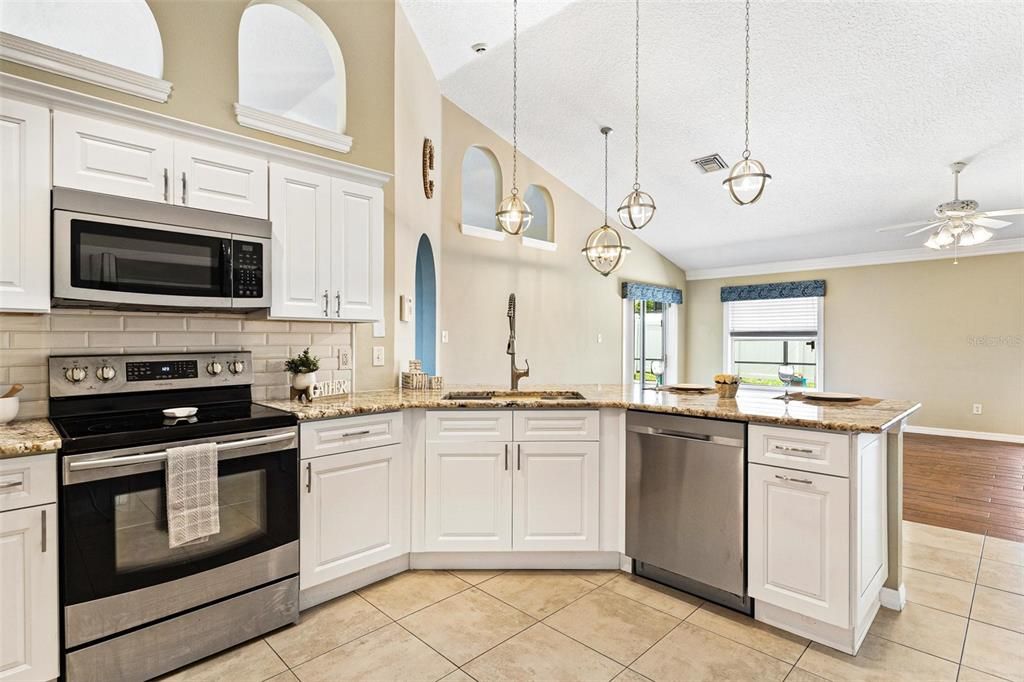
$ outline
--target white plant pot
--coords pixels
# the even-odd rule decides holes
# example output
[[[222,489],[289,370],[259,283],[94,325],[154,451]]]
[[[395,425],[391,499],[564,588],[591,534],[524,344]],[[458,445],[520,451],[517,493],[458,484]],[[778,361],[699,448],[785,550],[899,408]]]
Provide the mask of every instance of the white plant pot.
[[[305,390],[317,383],[316,372],[309,372],[307,373],[302,373],[292,374],[292,387],[297,390]]]
[[[16,417],[19,409],[20,399],[17,395],[12,397],[4,398],[0,398],[0,425],[8,423]]]

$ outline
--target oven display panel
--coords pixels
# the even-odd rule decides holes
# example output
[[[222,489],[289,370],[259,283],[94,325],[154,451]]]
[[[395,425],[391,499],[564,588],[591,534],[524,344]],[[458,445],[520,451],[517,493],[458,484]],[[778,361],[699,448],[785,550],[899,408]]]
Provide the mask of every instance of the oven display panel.
[[[177,360],[173,361],[139,362],[126,362],[126,377],[128,382],[152,381],[178,379],[189,379],[198,377],[198,363],[194,360]]]

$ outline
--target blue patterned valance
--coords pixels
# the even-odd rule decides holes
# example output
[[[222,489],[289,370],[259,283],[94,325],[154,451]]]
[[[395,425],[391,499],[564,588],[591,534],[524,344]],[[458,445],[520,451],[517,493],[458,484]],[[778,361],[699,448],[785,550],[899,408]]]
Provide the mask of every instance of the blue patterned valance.
[[[721,302],[747,300],[760,300],[809,297],[819,297],[825,295],[825,280],[802,280],[804,281],[781,282],[751,285],[721,287]]]
[[[674,304],[681,304],[683,300],[682,291],[678,289],[656,285],[632,282],[622,282],[622,296],[624,299],[653,301]]]

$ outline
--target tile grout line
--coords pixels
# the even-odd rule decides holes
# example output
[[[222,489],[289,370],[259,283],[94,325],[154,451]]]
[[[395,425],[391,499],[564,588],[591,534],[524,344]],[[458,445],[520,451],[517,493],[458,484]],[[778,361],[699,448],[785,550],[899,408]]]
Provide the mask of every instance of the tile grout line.
[[[764,655],[792,666],[796,667],[796,662],[791,663],[772,654],[766,652],[715,631],[703,626],[698,623],[689,621],[689,618],[702,609],[704,605],[710,602],[704,601],[701,605],[687,616],[683,621],[693,626],[721,637],[727,640],[758,652]],[[796,657],[798,662],[810,644],[809,638],[807,643],[803,645],[800,656]],[[758,622],[751,616],[751,620]]]

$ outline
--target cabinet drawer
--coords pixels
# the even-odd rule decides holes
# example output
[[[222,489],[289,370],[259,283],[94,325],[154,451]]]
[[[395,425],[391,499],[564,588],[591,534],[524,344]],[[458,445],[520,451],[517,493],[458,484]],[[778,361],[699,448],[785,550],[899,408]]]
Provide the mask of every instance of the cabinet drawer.
[[[56,453],[48,453],[39,455],[4,459],[0,460],[0,512],[56,502]]]
[[[599,441],[599,412],[595,410],[518,410],[513,413],[513,440],[522,442],[537,441]]]
[[[398,443],[402,442],[402,412],[397,412],[386,413],[305,423],[300,426],[300,453],[303,460],[326,455],[353,451]]]
[[[750,425],[748,433],[748,462],[845,477],[849,477],[850,439],[846,434],[797,429]]]
[[[513,416],[510,410],[453,410],[451,411],[432,411],[427,413],[426,422],[427,441],[440,442],[471,441],[482,442],[507,442],[513,440]]]

